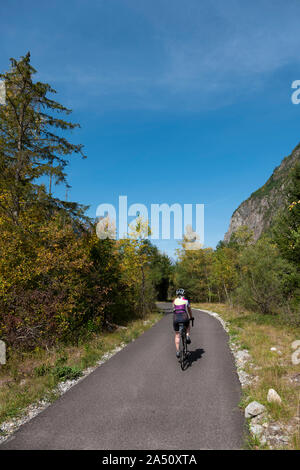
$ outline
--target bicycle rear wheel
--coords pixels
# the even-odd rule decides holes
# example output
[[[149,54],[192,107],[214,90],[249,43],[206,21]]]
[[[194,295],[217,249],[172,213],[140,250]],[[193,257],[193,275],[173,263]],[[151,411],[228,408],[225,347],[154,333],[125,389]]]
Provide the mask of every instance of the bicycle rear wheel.
[[[185,366],[187,350],[186,339],[184,332],[183,332],[180,337],[180,361],[181,369],[184,370]]]

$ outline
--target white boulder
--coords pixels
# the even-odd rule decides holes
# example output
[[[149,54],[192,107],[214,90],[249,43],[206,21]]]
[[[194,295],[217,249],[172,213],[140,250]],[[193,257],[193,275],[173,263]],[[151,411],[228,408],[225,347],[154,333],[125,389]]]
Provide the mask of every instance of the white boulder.
[[[252,418],[261,414],[265,412],[266,410],[265,406],[256,401],[251,401],[253,402],[249,403],[245,409],[245,417],[248,418]]]
[[[282,400],[278,393],[273,389],[269,389],[267,396],[267,401],[270,403],[277,403],[281,404],[282,402]]]

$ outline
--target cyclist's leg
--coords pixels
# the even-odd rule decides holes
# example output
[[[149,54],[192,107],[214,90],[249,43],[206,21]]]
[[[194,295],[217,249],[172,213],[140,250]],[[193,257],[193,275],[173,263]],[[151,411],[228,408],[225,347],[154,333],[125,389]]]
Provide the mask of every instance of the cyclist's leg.
[[[179,327],[178,322],[174,321],[173,320],[173,325],[175,333],[175,340],[176,354],[179,353],[180,338]]]
[[[176,351],[179,351],[180,338],[180,334],[179,332],[175,332],[175,343]]]

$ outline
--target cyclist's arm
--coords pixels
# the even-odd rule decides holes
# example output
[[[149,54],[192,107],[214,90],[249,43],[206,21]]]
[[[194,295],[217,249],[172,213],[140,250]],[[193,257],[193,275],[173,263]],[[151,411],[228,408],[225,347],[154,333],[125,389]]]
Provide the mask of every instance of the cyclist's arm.
[[[191,319],[193,315],[192,314],[192,310],[190,304],[188,304],[188,311],[190,319]]]

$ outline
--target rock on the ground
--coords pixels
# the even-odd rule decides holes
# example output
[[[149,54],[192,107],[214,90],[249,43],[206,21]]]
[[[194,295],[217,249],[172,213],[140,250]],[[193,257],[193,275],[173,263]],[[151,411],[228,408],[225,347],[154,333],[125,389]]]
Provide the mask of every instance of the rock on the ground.
[[[250,360],[251,357],[248,351],[244,349],[245,350],[241,350],[237,351],[235,356],[236,358],[237,363],[243,365]]]
[[[262,425],[258,424],[254,424],[251,420],[250,427],[250,431],[254,436],[258,437],[261,444],[263,445],[267,443],[266,436],[265,438],[264,431],[265,431]]]
[[[267,396],[267,401],[270,403],[282,403],[282,400],[278,393],[273,389],[269,389]]]
[[[251,419],[251,425],[258,424],[264,425],[266,416],[266,414],[264,413],[261,414],[256,416],[252,418]]]
[[[263,426],[259,424],[253,424],[251,421],[250,428],[251,433],[257,436],[260,436],[263,432]]]
[[[264,445],[268,442],[267,441],[266,437],[262,434],[259,439],[260,439],[260,443],[263,445]]]
[[[265,412],[266,410],[265,406],[256,401],[251,401],[253,402],[249,403],[245,409],[245,417],[248,418],[252,418],[261,414]]]
[[[297,385],[299,385],[300,383],[300,374],[295,374],[295,375],[288,377],[291,382]]]
[[[244,370],[240,369],[238,369],[237,374],[238,372],[239,379],[242,386],[243,387],[245,387],[251,384],[252,382],[250,375],[245,372]]]

